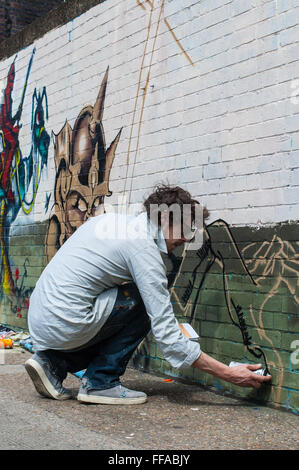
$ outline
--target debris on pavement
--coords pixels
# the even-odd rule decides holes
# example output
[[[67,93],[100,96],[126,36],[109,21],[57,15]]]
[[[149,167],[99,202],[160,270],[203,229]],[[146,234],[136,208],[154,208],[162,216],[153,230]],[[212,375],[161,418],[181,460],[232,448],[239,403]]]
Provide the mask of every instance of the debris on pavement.
[[[19,342],[19,346],[29,351],[30,352],[34,353],[34,347],[31,339],[30,336],[20,340]]]
[[[0,337],[0,348],[5,349],[12,349],[13,347],[13,340],[9,338],[5,338],[1,339]]]
[[[28,332],[22,331],[17,332],[8,327],[4,325],[0,325],[0,348],[11,349],[14,347],[20,347],[34,354],[35,350],[31,337]],[[85,370],[81,370],[72,374],[81,379],[85,372]]]
[[[11,328],[4,325],[0,325],[0,348],[7,348],[11,349],[18,346],[22,346],[21,341],[26,339],[30,340],[30,336],[29,336],[28,332],[20,331],[15,331],[11,329]]]
[[[9,348],[11,349],[16,347],[20,347],[25,349],[33,353],[34,351],[34,347],[30,336],[28,331],[21,330],[19,331],[14,331],[9,327],[4,325],[0,325],[0,348]]]

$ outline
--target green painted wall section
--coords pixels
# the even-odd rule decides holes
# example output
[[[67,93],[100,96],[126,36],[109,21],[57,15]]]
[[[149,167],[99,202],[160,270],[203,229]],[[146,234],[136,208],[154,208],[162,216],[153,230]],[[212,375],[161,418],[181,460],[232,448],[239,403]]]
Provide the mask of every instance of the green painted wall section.
[[[46,264],[45,247],[45,239],[48,226],[48,221],[39,223],[32,223],[24,225],[17,225],[12,227],[9,246],[10,266],[15,288],[15,293],[7,295],[2,290],[0,300],[0,324],[6,324],[15,328],[27,329],[27,314],[30,296],[33,289],[42,271]]]

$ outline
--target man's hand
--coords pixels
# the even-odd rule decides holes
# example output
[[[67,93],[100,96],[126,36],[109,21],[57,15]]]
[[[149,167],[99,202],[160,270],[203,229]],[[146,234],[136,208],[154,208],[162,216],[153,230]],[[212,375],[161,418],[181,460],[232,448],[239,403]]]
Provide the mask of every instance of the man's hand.
[[[241,387],[251,387],[259,389],[263,383],[271,381],[272,377],[270,376],[263,376],[255,374],[253,371],[263,368],[261,364],[256,365],[248,364],[243,364],[245,365],[235,366],[230,368],[230,376],[227,380],[230,382]]]
[[[197,360],[192,364],[194,368],[195,367],[214,376],[241,387],[252,387],[257,389],[260,388],[263,383],[270,382],[272,378],[271,376],[261,376],[254,373],[253,371],[261,368],[263,366],[260,364],[256,365],[246,364],[238,366],[230,367],[216,360],[205,353],[201,351],[201,354]]]

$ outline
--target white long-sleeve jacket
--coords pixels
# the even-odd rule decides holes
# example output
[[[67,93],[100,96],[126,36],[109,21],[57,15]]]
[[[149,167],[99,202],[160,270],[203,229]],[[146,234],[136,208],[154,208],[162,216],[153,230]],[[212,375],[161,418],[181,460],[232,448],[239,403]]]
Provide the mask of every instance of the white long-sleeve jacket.
[[[55,349],[68,350],[84,345],[97,334],[111,313],[117,296],[117,286],[127,281],[134,281],[138,287],[151,322],[152,334],[166,360],[175,368],[189,367],[201,354],[200,345],[187,339],[182,333],[175,318],[167,286],[166,270],[160,252],[168,253],[161,229],[151,224],[145,213],[135,216],[113,213],[108,213],[90,219],[76,230],[74,234],[66,241],[43,271],[31,296],[28,317],[29,332],[37,350]]]

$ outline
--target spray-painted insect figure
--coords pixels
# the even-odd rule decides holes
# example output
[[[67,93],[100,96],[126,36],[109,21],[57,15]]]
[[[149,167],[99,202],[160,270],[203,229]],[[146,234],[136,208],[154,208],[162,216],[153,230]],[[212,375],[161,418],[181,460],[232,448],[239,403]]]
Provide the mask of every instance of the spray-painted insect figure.
[[[190,323],[195,318],[195,314],[198,307],[199,296],[203,289],[203,286],[207,276],[213,266],[219,266],[222,272],[223,290],[228,313],[232,322],[240,331],[244,345],[250,353],[256,358],[264,360],[266,373],[269,372],[267,361],[265,354],[261,347],[252,343],[247,327],[242,309],[233,298],[232,294],[229,292],[228,283],[228,273],[226,260],[220,250],[214,248],[214,245],[212,232],[216,229],[221,230],[223,239],[224,235],[230,243],[225,244],[233,247],[236,252],[238,261],[242,270],[249,276],[251,282],[256,285],[255,281],[247,268],[239,249],[228,224],[223,219],[219,219],[204,227],[203,243],[202,247],[198,250],[193,258],[195,264],[182,296],[182,305],[185,309],[188,303],[191,308],[190,317]],[[176,260],[174,255],[170,260],[174,268],[177,262],[176,270],[184,258]],[[170,282],[174,282],[174,277],[173,275]],[[193,293],[194,296],[191,302],[190,300]]]

